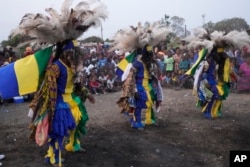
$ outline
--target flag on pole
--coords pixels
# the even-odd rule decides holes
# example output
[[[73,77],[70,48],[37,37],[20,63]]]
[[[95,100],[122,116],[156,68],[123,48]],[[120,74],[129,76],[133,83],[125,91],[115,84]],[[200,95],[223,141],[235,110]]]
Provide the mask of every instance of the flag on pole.
[[[20,59],[6,66],[0,68],[0,96],[4,99],[8,99],[13,97],[27,94],[35,92],[37,89],[39,84],[39,80],[40,76],[44,73],[47,65],[50,59],[52,52],[52,46],[45,49],[38,51],[33,54]]]

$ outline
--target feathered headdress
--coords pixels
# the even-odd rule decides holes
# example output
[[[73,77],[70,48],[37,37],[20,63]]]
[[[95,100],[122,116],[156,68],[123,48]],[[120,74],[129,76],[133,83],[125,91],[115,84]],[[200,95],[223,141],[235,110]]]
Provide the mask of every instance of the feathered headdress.
[[[106,6],[98,0],[88,0],[79,2],[74,8],[69,8],[72,4],[73,0],[64,0],[61,9],[61,13],[58,13],[55,9],[51,8],[44,9],[49,14],[48,16],[40,13],[35,14],[31,13],[28,13],[23,16],[20,23],[18,27],[12,31],[10,37],[13,37],[17,35],[27,36],[30,37],[28,42],[43,43],[47,43],[52,44],[66,40],[75,39],[79,37],[92,26],[99,26],[103,18],[104,21],[107,17],[107,13]]]
[[[145,45],[149,45],[154,46],[163,41],[166,40],[166,36],[172,32],[170,28],[165,25],[164,25],[159,22],[155,22],[151,24],[147,22],[144,25],[144,26],[140,23],[138,23],[137,27],[130,26],[130,28],[123,29],[118,31],[113,38],[114,42],[114,44],[112,48],[111,46],[111,51],[115,50],[119,50],[122,53],[133,51],[140,48],[142,49]]]
[[[250,44],[250,38],[247,32],[245,31],[237,31],[235,30],[227,33],[220,31],[215,31],[211,33],[210,33],[206,30],[203,28],[197,28],[193,30],[193,35],[187,37],[182,40],[186,41],[188,43],[188,47],[195,47],[202,46],[208,49],[208,53],[210,53],[213,48],[225,48],[223,49],[232,48],[238,48],[240,49]]]

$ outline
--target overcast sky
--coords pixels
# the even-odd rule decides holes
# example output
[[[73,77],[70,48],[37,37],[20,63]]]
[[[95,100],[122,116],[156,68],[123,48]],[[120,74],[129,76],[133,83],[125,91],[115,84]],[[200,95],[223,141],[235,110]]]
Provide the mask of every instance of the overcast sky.
[[[204,20],[206,22],[210,21],[215,22],[230,18],[237,17],[245,19],[249,25],[250,23],[250,14],[249,0],[102,0],[106,5],[109,13],[109,17],[103,24],[103,39],[112,38],[115,32],[121,28],[125,28],[131,25],[136,25],[140,20],[143,24],[146,21],[152,22],[153,21],[160,20],[166,14],[170,16],[178,16],[184,18],[187,29],[191,30],[202,25],[203,19],[202,15],[205,15]],[[29,13],[43,13],[47,15],[44,8],[52,7],[59,11],[63,0],[8,0],[6,1],[1,1],[0,10],[0,41],[7,40],[10,31],[17,26],[24,14]],[[96,28],[87,31],[81,38],[83,39],[90,36],[97,36],[101,37],[101,28]],[[73,7],[82,0],[74,0]]]

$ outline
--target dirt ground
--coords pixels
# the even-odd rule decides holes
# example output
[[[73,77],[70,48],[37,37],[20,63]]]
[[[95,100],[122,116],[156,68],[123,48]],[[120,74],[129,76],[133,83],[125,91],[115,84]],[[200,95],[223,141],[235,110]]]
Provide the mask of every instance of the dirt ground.
[[[209,120],[205,119],[199,109],[195,108],[195,99],[192,95],[190,89],[175,90],[167,88],[164,88],[165,97],[161,112],[157,113],[158,125],[152,126],[147,126],[143,131],[132,129],[126,117],[120,114],[116,105],[115,101],[119,98],[120,92],[95,96],[97,104],[86,103],[90,119],[88,122],[88,134],[80,139],[85,152],[71,153],[63,152],[64,162],[64,167],[105,167],[229,167],[229,150],[250,150],[250,125],[249,121],[250,115],[250,102],[249,94],[238,94],[232,93],[224,103],[223,112],[223,117],[215,120]],[[28,110],[28,102],[18,104],[10,103],[0,106],[0,153],[4,153],[7,157],[2,161],[4,167],[45,167],[51,165],[45,164],[43,156],[45,155],[47,147],[45,146],[39,147],[28,139],[29,131],[28,127],[29,119],[27,116]]]

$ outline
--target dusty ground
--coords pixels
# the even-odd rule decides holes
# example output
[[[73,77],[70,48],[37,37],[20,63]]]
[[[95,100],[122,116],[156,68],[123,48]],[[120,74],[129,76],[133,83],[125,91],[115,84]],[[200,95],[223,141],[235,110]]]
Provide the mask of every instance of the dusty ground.
[[[195,100],[191,93],[191,89],[176,90],[164,88],[165,98],[161,112],[157,114],[158,120],[158,126],[148,126],[142,131],[131,129],[126,117],[120,114],[115,103],[120,94],[119,92],[105,95],[100,95],[96,96],[97,103],[93,105],[87,102],[86,104],[88,109],[90,119],[88,123],[88,135],[80,139],[86,152],[72,153],[62,153],[65,158],[64,167],[82,167],[86,166],[93,167],[229,167],[229,150],[250,150],[250,125],[249,121],[250,115],[250,103],[249,94],[231,94],[228,99],[224,103],[223,114],[223,118],[212,120],[206,120],[201,113],[195,106]],[[15,104],[11,103],[0,107],[0,153],[6,154],[6,159],[2,161],[5,167],[45,167],[50,165],[45,164],[43,157],[46,151],[46,146],[42,147],[38,146],[27,138],[30,132],[27,128],[29,120],[27,117],[28,103]]]

